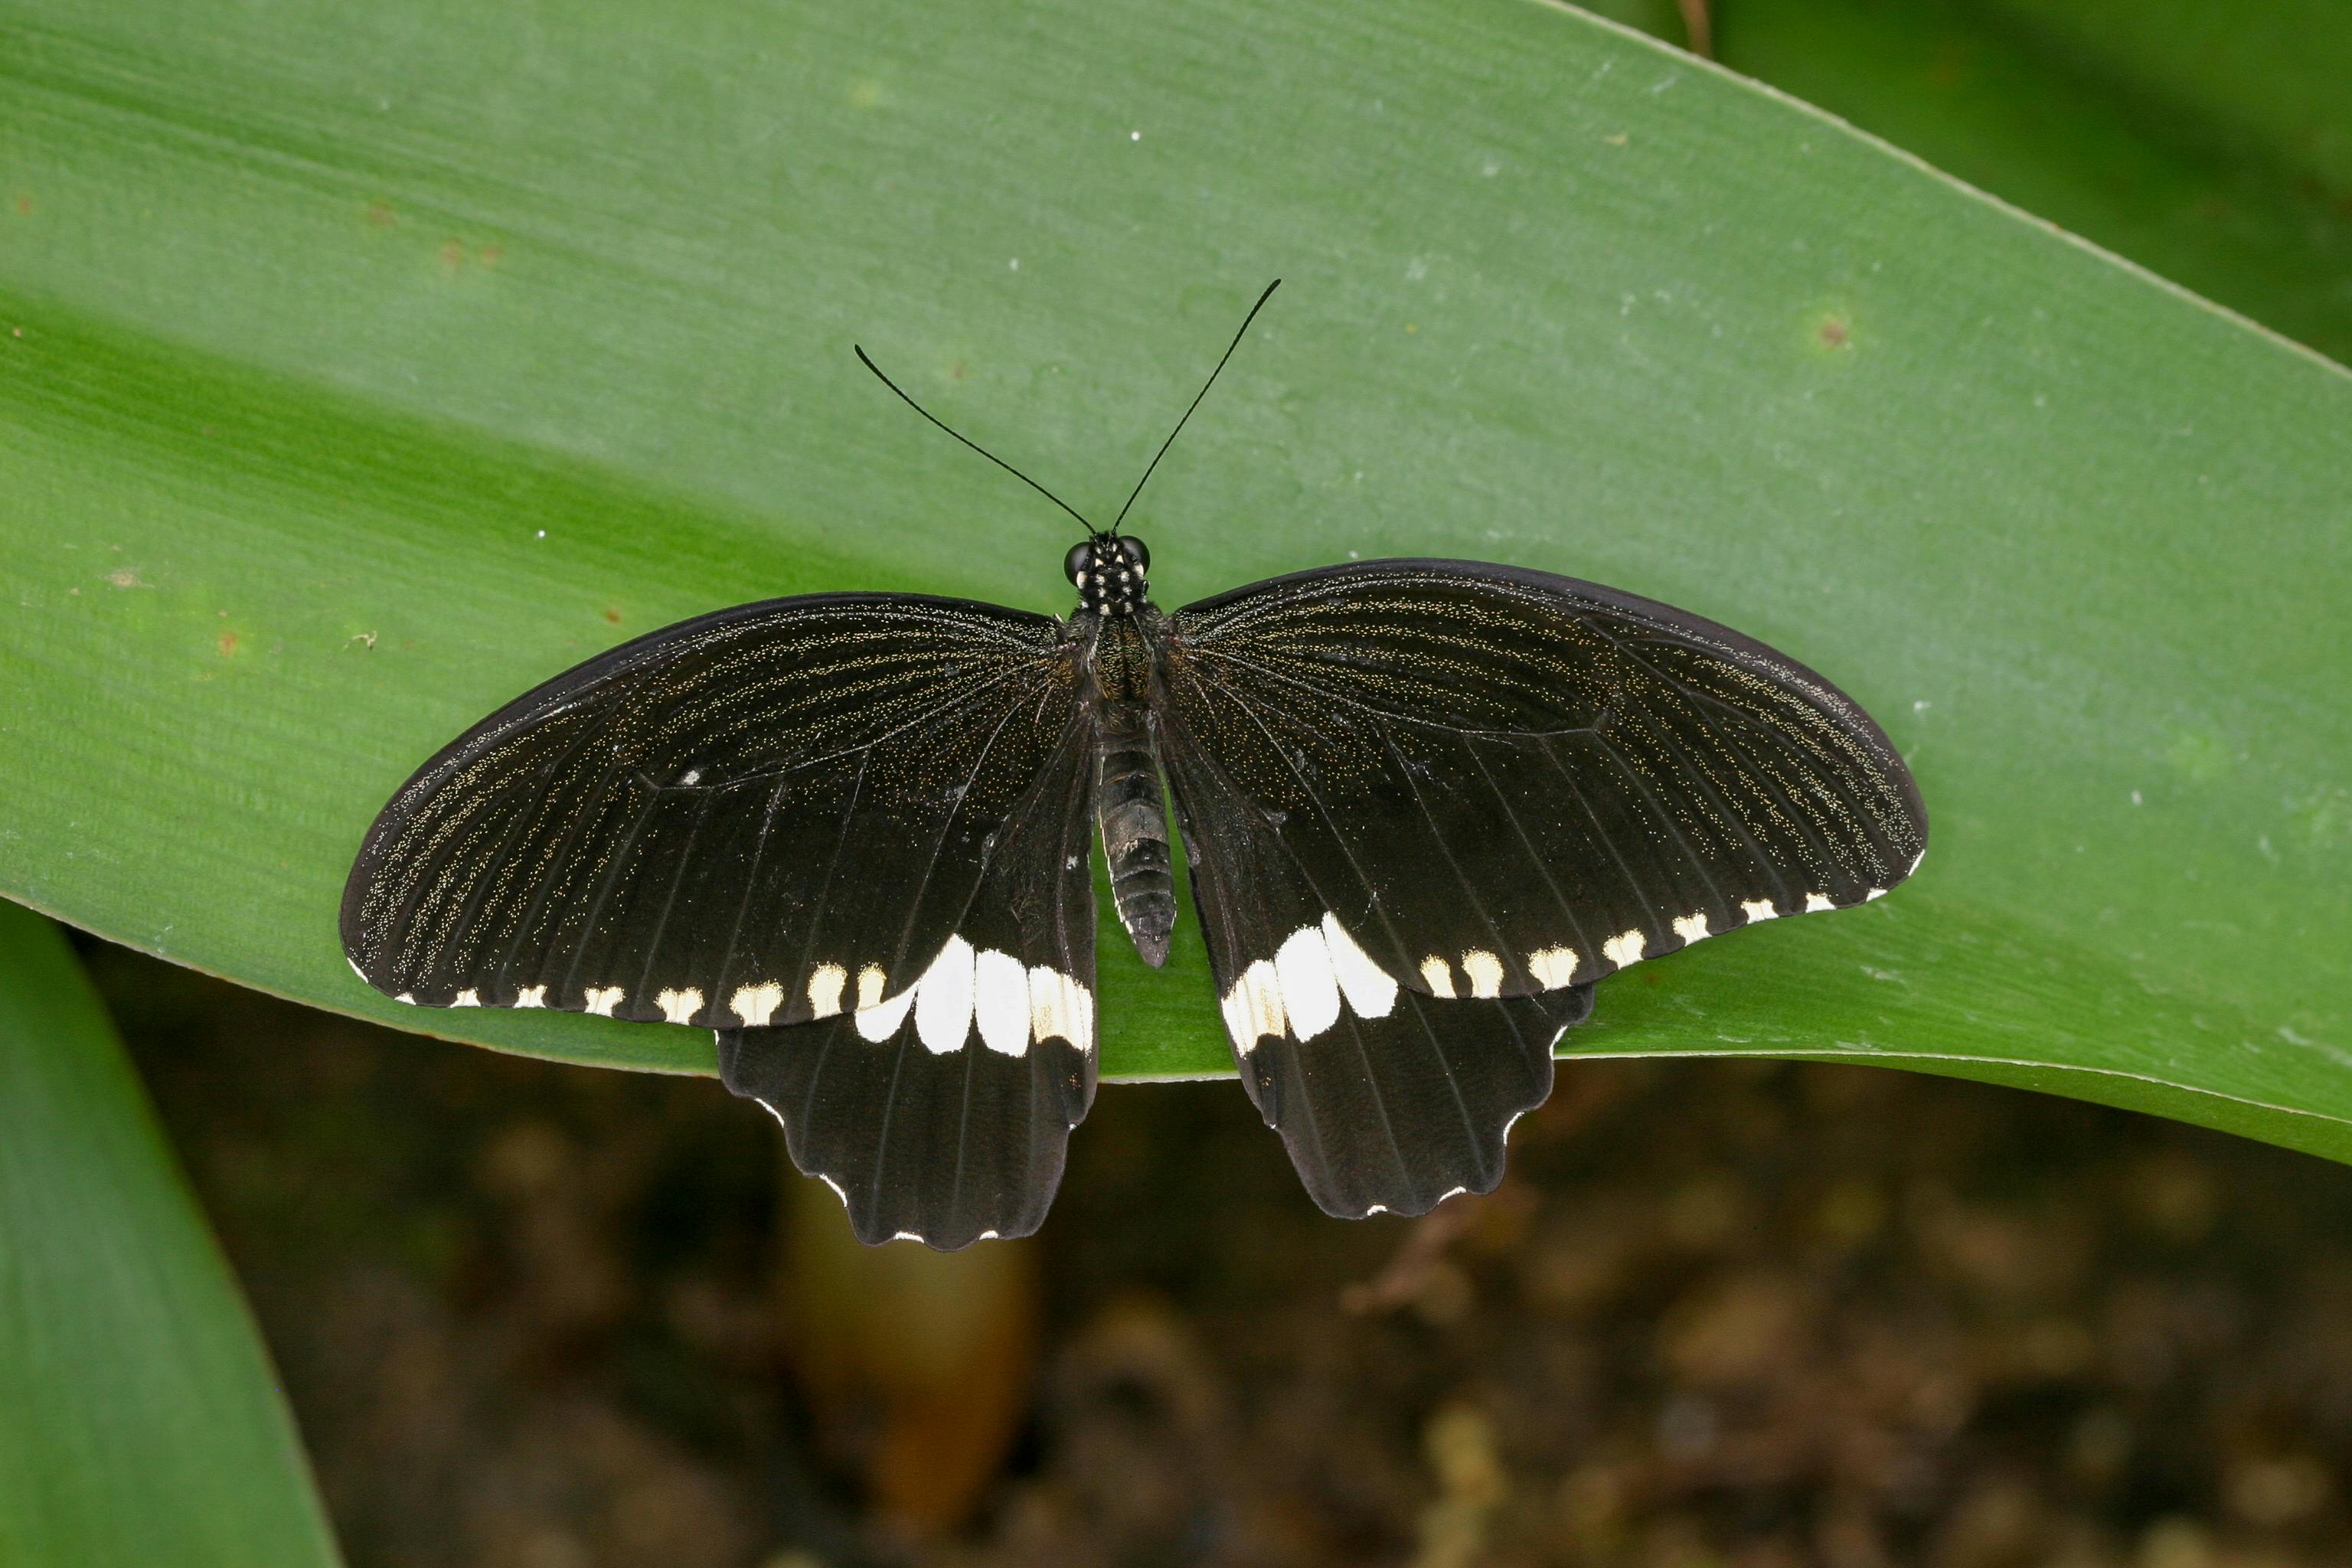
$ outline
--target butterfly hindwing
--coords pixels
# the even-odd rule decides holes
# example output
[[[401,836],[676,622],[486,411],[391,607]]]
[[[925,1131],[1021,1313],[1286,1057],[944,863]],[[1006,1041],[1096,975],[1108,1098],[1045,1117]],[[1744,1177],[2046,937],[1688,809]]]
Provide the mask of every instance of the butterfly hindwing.
[[[995,834],[985,871],[940,952],[912,986],[852,1014],[793,1026],[722,1030],[719,1037],[721,1074],[730,1089],[767,1105],[783,1125],[795,1165],[841,1194],[859,1238],[870,1244],[908,1237],[950,1250],[985,1237],[1027,1236],[1040,1226],[1061,1177],[1069,1130],[1086,1115],[1094,1092],[1094,890],[1089,862],[1090,732],[1074,730]]]
[[[1052,618],[965,601],[845,593],[771,601],[691,620],[610,651],[510,703],[443,751],[394,795],[369,834],[345,889],[341,934],[353,968],[376,987],[425,1005],[541,1006],[716,1027],[772,1026],[842,1015],[906,989],[930,965],[972,902],[1000,823],[1088,732],[1074,657]]]
[[[1266,1121],[1278,1131],[1311,1197],[1333,1215],[1421,1215],[1457,1191],[1489,1193],[1500,1180],[1510,1123],[1548,1097],[1552,1082],[1551,1047],[1561,1031],[1590,1014],[1591,984],[1521,997],[1445,999],[1412,991],[1375,963],[1349,930],[1360,927],[1361,907],[1334,910],[1287,853],[1275,825],[1181,730],[1161,732],[1210,962],[1243,1082]]]
[[[1925,847],[1926,818],[1906,767],[1863,710],[1812,671],[1729,629],[1631,595],[1542,574],[1459,562],[1370,562],[1272,580],[1204,601],[1171,616],[1162,655],[1160,715],[1269,826],[1294,873],[1325,909],[1338,911],[1372,962],[1410,988],[1439,997],[1498,997],[1557,991],[1748,922],[1868,900],[1910,874]]]

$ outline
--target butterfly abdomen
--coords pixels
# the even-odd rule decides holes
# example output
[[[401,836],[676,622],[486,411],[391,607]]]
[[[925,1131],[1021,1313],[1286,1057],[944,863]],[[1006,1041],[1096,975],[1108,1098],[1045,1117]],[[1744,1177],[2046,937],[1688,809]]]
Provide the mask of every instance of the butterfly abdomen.
[[[1125,927],[1146,963],[1157,968],[1165,962],[1175,918],[1172,868],[1158,755],[1150,739],[1149,711],[1139,704],[1105,700],[1098,709],[1096,797],[1098,826],[1109,867],[1115,904]]]

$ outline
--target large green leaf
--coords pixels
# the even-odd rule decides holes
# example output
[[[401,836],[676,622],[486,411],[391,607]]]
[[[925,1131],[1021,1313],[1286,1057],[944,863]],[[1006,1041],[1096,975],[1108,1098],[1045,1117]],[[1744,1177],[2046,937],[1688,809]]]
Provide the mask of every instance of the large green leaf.
[[[338,1559],[263,1347],[99,1003],[59,934],[31,911],[0,903],[0,1561],[15,1568],[103,1568],[331,1564]]]
[[[1835,112],[1957,174],[2336,357],[2352,356],[2352,31],[2334,0],[2264,0],[2224,6],[2183,0],[1733,0],[1719,7],[1717,41],[1721,60]]]
[[[550,1015],[409,1014],[350,977],[332,929],[341,876],[373,812],[415,763],[495,703],[594,649],[686,614],[768,594],[848,586],[952,591],[1060,609],[1066,521],[898,408],[849,358],[855,335],[948,416],[1094,508],[1121,495],[1258,286],[1290,281],[1143,503],[1163,602],[1350,554],[1486,555],[1600,579],[1734,623],[1827,671],[1879,714],[1917,768],[1937,826],[1926,871],[1867,910],[1748,931],[1612,982],[1571,1050],[1845,1056],[2058,1088],[2352,1156],[2352,728],[2342,472],[2352,384],[2341,371],[1766,91],[1577,14],[1520,0],[956,7],[597,5],[564,16],[431,1],[178,7],[141,4],[20,8],[0,61],[14,200],[5,232],[0,567],[7,573],[0,888],[127,942],[328,1006],[573,1060],[707,1069],[707,1037]],[[1227,1059],[1195,944],[1155,975],[1105,942],[1105,1068],[1139,1076],[1220,1071]]]

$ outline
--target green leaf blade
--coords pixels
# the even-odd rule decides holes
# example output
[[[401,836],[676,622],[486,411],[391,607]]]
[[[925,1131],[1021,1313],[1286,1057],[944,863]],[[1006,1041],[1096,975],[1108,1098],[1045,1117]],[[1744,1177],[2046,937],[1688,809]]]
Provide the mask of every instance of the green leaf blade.
[[[2352,1115],[2352,829],[2341,458],[2352,379],[2314,357],[1777,96],[1583,17],[1537,5],[1063,9],[1013,24],[696,5],[660,30],[617,8],[525,47],[513,18],[414,3],[372,12],[364,51],[299,5],[265,39],[217,16],[170,35],[173,69],[79,14],[49,18],[39,92],[1,104],[37,200],[0,263],[13,337],[0,337],[0,568],[12,586],[0,889],[137,945],[333,1008],[575,1060],[708,1071],[707,1036],[551,1015],[415,1015],[360,986],[335,951],[335,900],[366,823],[414,765],[499,702],[625,636],[733,601],[843,586],[949,592],[1058,611],[1067,521],[898,408],[848,356],[856,337],[934,409],[1086,508],[1116,504],[1258,288],[1288,282],[1138,508],[1163,604],[1351,555],[1437,554],[1513,561],[1643,592],[1741,627],[1826,672],[1877,715],[1917,769],[1935,827],[1927,870],[1867,910],[1745,932],[1610,983],[1569,1050],[1843,1052],[1950,1070],[2143,1085],[2260,1137]],[[1229,1071],[1189,911],[1169,969],[1150,973],[1105,929],[1103,1068],[1113,1077]]]
[[[0,904],[0,1560],[24,1568],[100,1564],[332,1564],[339,1561],[265,1351],[97,999],[58,932],[29,910]]]

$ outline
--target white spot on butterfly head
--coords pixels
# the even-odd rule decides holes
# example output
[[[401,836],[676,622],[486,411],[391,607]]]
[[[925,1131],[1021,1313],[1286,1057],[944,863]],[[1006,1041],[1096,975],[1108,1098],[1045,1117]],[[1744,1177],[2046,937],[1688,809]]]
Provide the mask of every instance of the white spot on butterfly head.
[[[547,986],[541,984],[520,989],[513,1005],[519,1009],[541,1008],[546,1005],[544,998]]]
[[[818,965],[811,973],[807,986],[812,1019],[821,1019],[836,1016],[841,1010],[842,999],[848,974],[842,965],[829,963]]]
[[[1646,946],[1646,936],[1641,930],[1633,929],[1605,941],[1602,945],[1603,958],[1617,968],[1623,968],[1640,961]]]
[[[658,993],[656,1002],[668,1023],[678,1025],[688,1024],[703,1005],[704,996],[698,988],[688,987],[681,989],[665,989]]]
[[[730,1008],[747,1027],[765,1027],[783,999],[782,985],[775,982],[765,982],[755,985],[750,984],[739,987],[730,1000]]]
[[[1820,912],[1832,910],[1836,907],[1826,895],[1817,892],[1809,892],[1806,897],[1804,906],[1804,912]]]
[[[1473,996],[1481,999],[1491,999],[1499,996],[1504,970],[1496,953],[1481,949],[1465,952],[1462,962],[1462,968],[1470,980]]]
[[[586,1012],[593,1016],[612,1016],[614,1009],[625,997],[623,988],[615,986],[599,988],[592,986],[586,989],[583,999]]]
[[[1326,912],[1321,928],[1336,979],[1350,1010],[1365,1018],[1386,1018],[1393,1009],[1400,989],[1399,983],[1378,967],[1343,928],[1334,914]]]
[[[1673,929],[1686,945],[1705,939],[1710,935],[1708,916],[1702,910],[1673,921]]]
[[[1231,1039],[1243,1056],[1247,1056],[1262,1037],[1280,1037],[1286,1029],[1280,980],[1275,963],[1262,959],[1252,963],[1222,999],[1221,1006]]]
[[[1433,995],[1447,999],[1455,998],[1456,993],[1448,962],[1441,956],[1432,955],[1423,960],[1420,966],[1420,973]]]
[[[1563,945],[1538,951],[1528,958],[1528,968],[1546,990],[1563,988],[1572,984],[1579,959],[1575,951]]]
[[[1747,921],[1750,923],[1779,918],[1779,911],[1769,900],[1742,900],[1741,909]]]
[[[471,988],[460,990],[451,1004],[452,1007],[477,1007],[481,1005],[478,990]]]

